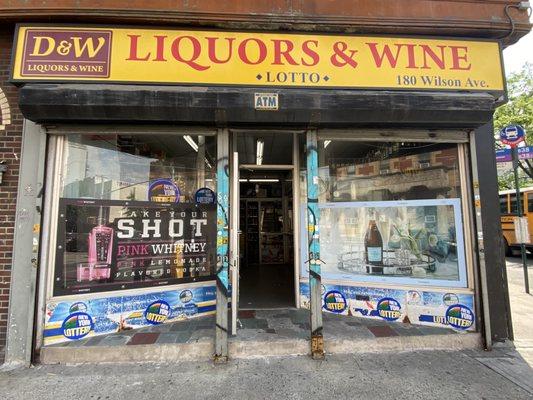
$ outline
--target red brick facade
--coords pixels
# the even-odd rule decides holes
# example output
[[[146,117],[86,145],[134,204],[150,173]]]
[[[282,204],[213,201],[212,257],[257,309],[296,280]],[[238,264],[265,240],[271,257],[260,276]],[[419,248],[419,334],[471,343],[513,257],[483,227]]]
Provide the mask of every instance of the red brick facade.
[[[3,361],[6,336],[10,283],[12,263],[12,252],[14,233],[14,226],[18,179],[19,165],[21,154],[22,132],[22,116],[18,109],[18,89],[8,82],[11,56],[13,29],[0,29],[0,156],[0,162],[4,160],[8,170],[3,175],[3,181],[0,185],[0,365]]]

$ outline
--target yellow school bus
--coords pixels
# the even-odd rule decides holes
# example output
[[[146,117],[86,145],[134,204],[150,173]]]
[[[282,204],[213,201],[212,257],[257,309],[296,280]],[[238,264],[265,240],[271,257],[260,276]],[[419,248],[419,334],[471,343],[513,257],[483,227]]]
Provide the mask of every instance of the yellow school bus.
[[[517,215],[517,205],[516,192],[513,188],[512,190],[499,191],[499,197],[501,217],[501,222],[504,240],[505,255],[512,255],[513,250],[519,248],[519,244],[516,243],[514,227],[514,219]],[[520,189],[521,195],[521,203],[523,215],[527,217],[530,235],[530,241],[526,246],[529,251],[533,250],[532,236],[533,210],[533,187],[528,187]]]

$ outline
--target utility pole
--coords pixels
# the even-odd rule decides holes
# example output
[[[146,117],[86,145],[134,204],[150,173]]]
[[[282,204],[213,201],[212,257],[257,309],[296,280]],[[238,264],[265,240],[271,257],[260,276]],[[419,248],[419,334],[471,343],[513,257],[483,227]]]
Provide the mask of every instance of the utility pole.
[[[518,172],[518,165],[519,161],[518,154],[518,148],[513,146],[512,151],[512,158],[514,173],[515,188],[516,192],[517,216],[517,220],[515,220],[515,225],[518,224],[521,228],[522,222],[523,212],[523,208],[520,190]],[[516,238],[520,240],[521,257],[522,259],[524,277],[525,290],[528,295],[530,293],[526,250],[524,239],[521,234],[519,239],[518,237]],[[519,230],[515,228],[515,233]]]
[[[529,234],[525,237],[525,232],[527,232],[527,219],[523,219],[523,208],[519,184],[518,169],[519,160],[518,149],[518,144],[524,142],[525,142],[525,130],[519,125],[508,125],[500,131],[500,138],[501,142],[511,147],[516,195],[517,213],[517,217],[514,222],[515,230],[515,241],[520,243],[521,254],[523,267],[525,290],[529,295],[529,283],[527,259],[525,243],[530,241]]]

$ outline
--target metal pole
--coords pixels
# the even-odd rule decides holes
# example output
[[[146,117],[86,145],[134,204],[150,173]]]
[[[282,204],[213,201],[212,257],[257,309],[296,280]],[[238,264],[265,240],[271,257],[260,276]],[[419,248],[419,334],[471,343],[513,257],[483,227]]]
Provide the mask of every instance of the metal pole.
[[[514,174],[516,195],[517,203],[517,215],[519,219],[523,216],[523,212],[521,200],[518,173],[518,151],[517,147],[512,147],[512,154]],[[522,261],[524,274],[525,291],[528,295],[530,292],[529,287],[529,283],[527,262],[527,258],[525,244],[522,239],[520,244]]]

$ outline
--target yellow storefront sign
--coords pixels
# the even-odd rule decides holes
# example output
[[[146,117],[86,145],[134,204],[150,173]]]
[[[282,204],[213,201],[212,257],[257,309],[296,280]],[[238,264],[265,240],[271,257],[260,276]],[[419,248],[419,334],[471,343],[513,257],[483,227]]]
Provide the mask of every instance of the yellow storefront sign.
[[[177,30],[134,28],[51,26],[32,26],[20,25],[17,30],[13,63],[12,80],[16,82],[42,81],[104,81],[122,83],[268,86],[334,88],[375,88],[488,91],[498,92],[504,89],[499,43],[495,42],[429,38],[404,38],[276,33]]]

